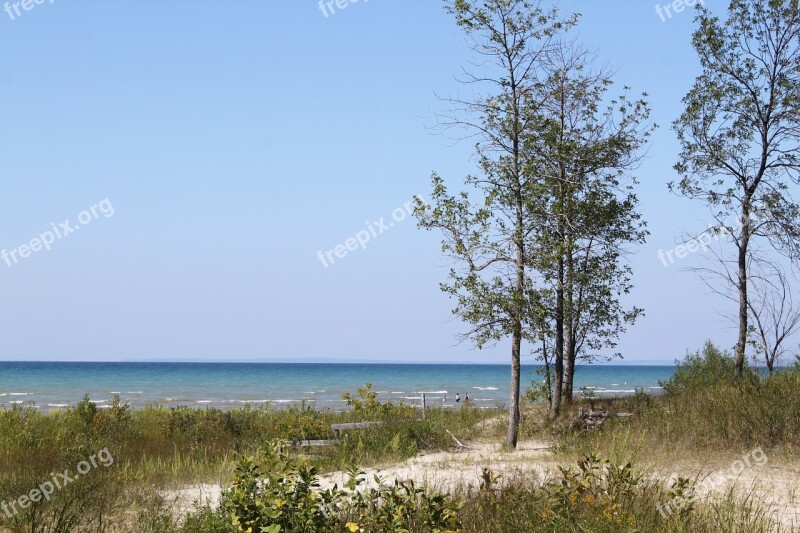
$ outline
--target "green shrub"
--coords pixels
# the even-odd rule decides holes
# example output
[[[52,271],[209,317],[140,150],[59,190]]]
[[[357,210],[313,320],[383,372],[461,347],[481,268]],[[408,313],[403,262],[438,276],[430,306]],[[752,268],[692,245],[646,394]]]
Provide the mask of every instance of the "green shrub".
[[[344,488],[335,487],[322,491],[315,468],[295,461],[275,444],[270,444],[257,457],[243,458],[236,470],[236,477],[230,488],[223,494],[220,512],[237,531],[256,531],[269,533],[292,532],[339,532],[347,530],[354,532],[381,532],[442,531],[458,529],[458,507],[446,496],[427,493],[410,482],[397,482],[390,486],[379,482],[376,487],[365,487],[363,473],[353,469]]]
[[[676,362],[676,369],[672,378],[666,382],[660,383],[668,394],[698,391],[715,385],[730,384],[737,381],[736,374],[735,360],[729,353],[722,351],[715,347],[711,341],[707,341],[702,350],[685,356],[683,360]],[[750,381],[758,378],[757,374],[752,369],[746,368],[744,378]]]

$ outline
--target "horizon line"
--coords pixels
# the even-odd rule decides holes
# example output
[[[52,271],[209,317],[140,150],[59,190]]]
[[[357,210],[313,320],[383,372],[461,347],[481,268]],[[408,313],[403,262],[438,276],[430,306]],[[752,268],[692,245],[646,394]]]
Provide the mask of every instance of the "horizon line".
[[[360,364],[383,365],[489,365],[506,366],[511,362],[477,361],[465,361],[461,362],[445,361],[410,361],[392,360],[382,361],[378,360],[326,359],[292,360],[277,359],[273,360],[250,360],[244,359],[232,360],[210,359],[166,359],[162,360],[148,359],[91,360],[81,359],[72,360],[60,359],[36,359],[32,360],[0,359],[0,363],[99,363],[120,364],[141,363],[184,364]],[[655,360],[648,360],[644,361],[605,361],[588,364],[580,364],[579,367],[596,366],[675,366],[675,362],[670,362]],[[543,366],[542,362],[530,362],[524,361],[520,364],[527,366]]]

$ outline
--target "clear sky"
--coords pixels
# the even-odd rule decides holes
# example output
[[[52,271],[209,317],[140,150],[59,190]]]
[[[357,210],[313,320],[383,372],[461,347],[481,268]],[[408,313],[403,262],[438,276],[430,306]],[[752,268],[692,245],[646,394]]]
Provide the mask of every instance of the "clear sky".
[[[450,265],[440,254],[438,235],[420,231],[410,216],[378,234],[381,217],[387,226],[414,194],[428,194],[430,172],[436,170],[456,189],[473,166],[471,142],[455,143],[430,130],[435,114],[448,108],[436,97],[457,92],[456,74],[472,57],[452,19],[435,0],[360,0],[325,16],[315,0],[188,1],[122,0],[112,2],[57,0],[15,8],[0,13],[0,248],[17,254],[0,263],[0,359],[19,360],[215,359],[220,360],[329,358],[398,361],[507,362],[508,346],[479,351],[455,341],[464,326],[450,316],[451,301],[437,289]],[[653,2],[637,0],[576,0],[561,3],[562,10],[581,12],[580,38],[615,70],[618,84],[649,92],[658,129],[639,173],[641,208],[652,235],[632,258],[636,288],[629,301],[646,309],[646,315],[620,341],[626,362],[670,362],[709,338],[731,348],[736,334],[718,313],[725,309],[685,267],[693,264],[692,256],[665,268],[656,252],[674,247],[682,232],[707,226],[706,211],[667,192],[678,148],[670,124],[681,111],[680,102],[698,71],[690,40],[694,16],[689,10],[661,19]],[[325,267],[317,252],[331,250],[366,229],[371,241]],[[66,233],[65,221],[82,226],[38,251],[19,249],[46,233]]]

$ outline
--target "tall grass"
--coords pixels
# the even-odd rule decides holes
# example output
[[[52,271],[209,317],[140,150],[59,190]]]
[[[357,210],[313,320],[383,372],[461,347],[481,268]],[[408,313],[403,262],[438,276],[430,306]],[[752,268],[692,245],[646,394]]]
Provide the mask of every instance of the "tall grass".
[[[148,507],[142,496],[148,487],[174,487],[196,482],[220,482],[230,480],[239,456],[257,451],[273,441],[333,439],[332,424],[361,421],[381,421],[385,424],[370,429],[347,432],[338,445],[306,453],[304,459],[322,471],[343,469],[356,463],[365,466],[408,458],[423,449],[443,449],[453,444],[448,430],[462,438],[470,438],[478,424],[496,413],[468,407],[457,411],[431,409],[424,420],[414,407],[377,403],[369,386],[348,397],[349,412],[322,412],[307,408],[272,410],[268,408],[230,410],[150,407],[134,411],[114,397],[109,409],[99,409],[86,398],[72,408],[43,414],[30,407],[18,406],[0,412],[0,501],[13,502],[50,478],[53,472],[73,471],[79,462],[107,447],[114,460],[113,467],[93,470],[77,482],[55,493],[50,501],[41,501],[10,517],[0,511],[0,524],[16,531],[57,532],[79,529],[95,531],[124,531],[118,521],[122,518],[127,524],[126,509],[133,504]],[[114,517],[114,526],[108,526],[110,517]]]
[[[609,418],[601,431],[587,434],[566,430],[560,431],[559,442],[563,448],[581,451],[601,451],[610,456],[628,460],[683,454],[688,450],[697,453],[726,451],[738,453],[758,447],[775,450],[793,458],[800,449],[800,371],[788,370],[765,376],[751,369],[741,378],[735,378],[733,359],[729,354],[722,352],[709,343],[699,352],[687,355],[678,365],[675,375],[664,385],[664,394],[655,398],[641,393],[630,398],[604,403],[612,412],[629,411],[636,415],[630,419]]]

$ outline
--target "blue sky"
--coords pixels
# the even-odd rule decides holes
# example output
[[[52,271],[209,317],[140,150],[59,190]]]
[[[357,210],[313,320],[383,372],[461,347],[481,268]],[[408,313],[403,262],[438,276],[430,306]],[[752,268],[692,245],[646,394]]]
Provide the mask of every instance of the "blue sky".
[[[478,351],[455,340],[464,327],[450,315],[451,301],[437,290],[450,265],[440,254],[438,235],[419,231],[410,216],[325,268],[318,256],[391,215],[414,195],[428,193],[430,172],[438,171],[455,189],[474,167],[470,142],[455,143],[430,130],[435,114],[448,108],[436,97],[457,92],[456,74],[472,57],[456,25],[434,0],[362,0],[325,17],[314,0],[210,1],[45,1],[16,16],[0,11],[0,186],[0,249],[17,250],[44,232],[108,199],[114,216],[96,211],[90,222],[44,249],[0,266],[0,359],[22,360],[216,359],[223,360],[323,358],[396,361],[507,362],[507,345]],[[681,113],[680,101],[698,72],[690,41],[694,15],[687,10],[662,21],[653,2],[608,0],[561,2],[561,10],[581,12],[580,39],[617,71],[616,82],[650,94],[655,120],[660,126],[639,172],[641,208],[652,235],[632,259],[636,288],[629,299],[648,313],[620,340],[626,363],[671,361],[710,338],[729,348],[735,341],[734,331],[718,313],[727,308],[683,267],[692,265],[693,257],[664,268],[657,250],[673,248],[683,231],[706,227],[706,211],[667,192],[678,148],[670,123]]]

